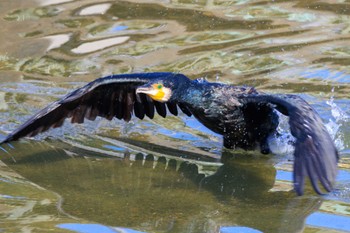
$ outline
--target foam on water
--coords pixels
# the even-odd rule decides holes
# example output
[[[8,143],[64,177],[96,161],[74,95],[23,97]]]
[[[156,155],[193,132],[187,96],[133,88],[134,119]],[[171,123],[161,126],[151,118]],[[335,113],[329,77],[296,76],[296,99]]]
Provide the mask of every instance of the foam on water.
[[[271,150],[274,154],[282,155],[293,154],[294,150],[294,145],[295,139],[291,134],[288,122],[289,118],[283,115],[278,112],[276,112],[279,116],[279,124],[277,128],[277,132],[276,135],[269,137],[268,142],[269,145]]]
[[[332,96],[326,103],[331,107],[331,111],[332,117],[335,119],[329,119],[329,122],[325,125],[328,131],[335,142],[336,146],[339,150],[343,150],[346,146],[344,144],[344,135],[340,130],[344,123],[349,121],[349,117],[334,101],[334,97]],[[334,88],[333,87],[332,92],[334,92]]]

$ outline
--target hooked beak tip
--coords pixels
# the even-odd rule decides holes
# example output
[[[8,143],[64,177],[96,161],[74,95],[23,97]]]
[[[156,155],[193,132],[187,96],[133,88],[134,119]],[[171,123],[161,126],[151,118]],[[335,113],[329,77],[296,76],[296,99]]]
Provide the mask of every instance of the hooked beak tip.
[[[144,88],[140,87],[136,89],[136,94],[143,93],[145,93],[150,90],[148,88]]]

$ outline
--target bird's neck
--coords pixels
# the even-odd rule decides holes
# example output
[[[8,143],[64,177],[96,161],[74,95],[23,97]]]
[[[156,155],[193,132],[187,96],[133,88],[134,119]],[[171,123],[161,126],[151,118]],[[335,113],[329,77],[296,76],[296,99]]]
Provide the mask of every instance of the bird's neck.
[[[191,106],[195,106],[202,105],[204,101],[208,101],[209,100],[211,95],[211,91],[213,90],[213,85],[210,83],[205,83],[191,82],[184,88],[182,88],[180,93],[179,94],[178,99],[182,102],[187,104]]]

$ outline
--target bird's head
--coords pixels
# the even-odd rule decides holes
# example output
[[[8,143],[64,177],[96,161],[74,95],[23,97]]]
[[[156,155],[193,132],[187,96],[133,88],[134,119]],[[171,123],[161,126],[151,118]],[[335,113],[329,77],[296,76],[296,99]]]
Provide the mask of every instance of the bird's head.
[[[172,86],[168,84],[170,83],[164,82],[159,80],[159,81],[152,83],[147,84],[140,87],[136,89],[136,93],[142,93],[146,94],[154,100],[160,102],[167,102],[171,97],[173,92],[172,91]]]
[[[183,98],[184,94],[188,92],[188,89],[191,84],[191,80],[186,77],[185,75],[172,73],[151,73],[153,80],[146,84],[137,88],[135,93],[142,93],[147,95],[154,100],[160,102],[166,102],[174,100],[180,101]]]

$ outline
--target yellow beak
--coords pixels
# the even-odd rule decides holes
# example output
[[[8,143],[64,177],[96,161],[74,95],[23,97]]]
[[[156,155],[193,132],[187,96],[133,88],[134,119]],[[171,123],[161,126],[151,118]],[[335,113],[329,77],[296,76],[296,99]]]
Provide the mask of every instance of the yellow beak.
[[[165,91],[164,93],[163,88],[161,89],[157,89],[152,86],[150,87],[141,87],[136,89],[136,93],[142,93],[146,94],[152,98],[152,99],[156,101],[163,102],[167,101],[167,99],[164,99],[165,95]]]

